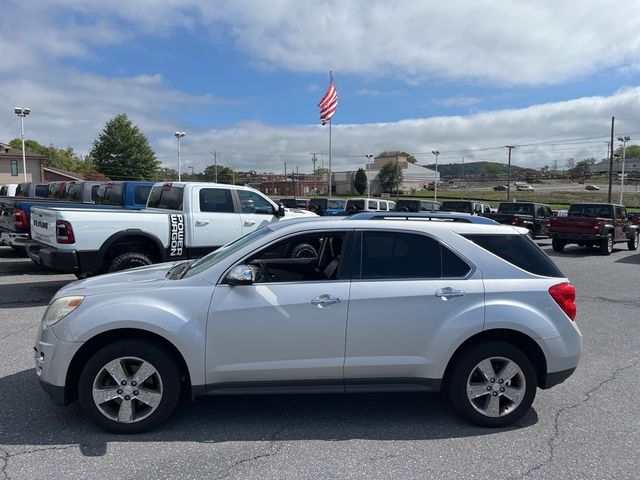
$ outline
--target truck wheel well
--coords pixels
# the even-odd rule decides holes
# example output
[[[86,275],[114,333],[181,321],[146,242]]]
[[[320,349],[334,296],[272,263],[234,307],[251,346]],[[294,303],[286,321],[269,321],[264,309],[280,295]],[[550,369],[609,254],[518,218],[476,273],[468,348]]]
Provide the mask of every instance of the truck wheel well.
[[[108,344],[122,340],[123,338],[130,339],[137,339],[152,342],[162,347],[171,353],[180,368],[180,373],[182,384],[186,394],[191,395],[191,383],[190,374],[186,363],[183,357],[177,348],[170,342],[161,336],[148,331],[137,329],[116,329],[98,335],[85,342],[74,356],[68,368],[65,383],[65,403],[67,404],[77,399],[77,384],[83,367],[95,352]]]
[[[541,349],[535,341],[525,334],[514,330],[502,329],[494,329],[481,332],[471,337],[460,345],[451,358],[446,368],[443,378],[443,383],[445,388],[453,366],[461,355],[469,348],[483,342],[490,340],[500,340],[513,345],[521,350],[531,360],[536,372],[538,386],[544,389],[547,373],[547,368],[546,359]]]
[[[147,255],[154,263],[158,263],[162,261],[162,255],[156,243],[148,237],[139,235],[129,235],[118,239],[108,247],[104,256],[103,264],[108,265],[112,259],[123,253],[130,252],[137,252]]]

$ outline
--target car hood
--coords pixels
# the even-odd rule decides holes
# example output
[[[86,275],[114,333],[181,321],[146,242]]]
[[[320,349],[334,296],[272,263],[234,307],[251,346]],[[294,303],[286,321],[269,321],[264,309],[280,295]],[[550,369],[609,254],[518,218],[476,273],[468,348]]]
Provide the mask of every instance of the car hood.
[[[74,295],[96,295],[126,291],[126,292],[155,289],[159,288],[168,281],[166,277],[167,272],[174,266],[183,262],[170,262],[131,269],[119,272],[101,275],[82,280],[77,281],[65,286],[56,293],[54,300],[63,296]]]

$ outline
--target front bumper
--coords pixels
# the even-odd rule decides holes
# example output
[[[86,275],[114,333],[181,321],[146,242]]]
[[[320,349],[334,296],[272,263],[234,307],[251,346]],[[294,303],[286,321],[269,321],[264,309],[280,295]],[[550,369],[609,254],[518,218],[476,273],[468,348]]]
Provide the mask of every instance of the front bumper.
[[[15,233],[3,232],[0,236],[0,245],[10,246],[14,248],[25,248],[26,243],[30,240],[28,233]]]

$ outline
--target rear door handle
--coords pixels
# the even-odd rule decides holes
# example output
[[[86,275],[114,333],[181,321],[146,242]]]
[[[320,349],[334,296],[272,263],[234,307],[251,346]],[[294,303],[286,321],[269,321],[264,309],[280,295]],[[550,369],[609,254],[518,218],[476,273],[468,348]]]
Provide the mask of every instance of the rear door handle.
[[[209,224],[209,222],[210,221],[206,220],[201,221],[199,220],[195,222],[195,226],[205,226]]]
[[[465,292],[462,290],[457,290],[450,287],[446,287],[441,289],[440,289],[435,292],[435,296],[440,298],[441,300],[446,301],[450,298],[465,296]]]
[[[325,308],[332,305],[341,303],[343,298],[338,297],[334,297],[327,294],[323,294],[311,300],[311,304],[320,308]]]
[[[256,221],[253,221],[247,220],[245,221],[244,222],[244,226],[254,226],[256,223]]]

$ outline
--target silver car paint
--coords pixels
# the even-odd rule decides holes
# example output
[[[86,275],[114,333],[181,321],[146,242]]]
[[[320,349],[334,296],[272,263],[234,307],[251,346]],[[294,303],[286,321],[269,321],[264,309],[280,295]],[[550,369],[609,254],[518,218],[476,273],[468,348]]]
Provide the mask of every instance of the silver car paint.
[[[153,332],[167,339],[180,351],[188,366],[192,385],[243,380],[332,378],[341,361],[345,361],[345,374],[352,378],[368,376],[376,369],[376,376],[420,376],[440,378],[452,353],[468,338],[483,329],[508,328],[523,332],[535,340],[546,355],[549,373],[575,367],[580,354],[581,336],[576,324],[568,319],[547,292],[548,287],[567,279],[539,277],[526,272],[491,254],[462,237],[457,233],[521,233],[513,227],[432,222],[353,221],[347,226],[343,220],[283,223],[270,227],[273,231],[198,275],[180,280],[167,280],[163,277],[172,264],[156,265],[76,282],[60,290],[52,300],[71,294],[87,295],[81,306],[53,327],[45,329],[38,335],[38,346],[47,352],[43,380],[62,387],[70,360],[81,344],[97,334],[116,328],[137,328]],[[384,308],[395,313],[387,322],[396,321],[401,328],[413,327],[408,349],[403,353],[401,337],[389,338],[390,328],[380,316],[372,321],[372,305],[384,304],[373,299],[364,282],[351,282],[351,302],[348,295],[349,282],[316,282],[297,286],[295,297],[285,294],[290,285],[278,284],[232,287],[219,284],[226,271],[251,253],[287,235],[305,232],[350,229],[394,229],[433,234],[477,268],[468,280],[429,280],[394,282],[380,282],[373,293],[391,298],[394,291],[405,301]],[[458,314],[421,315],[417,298],[430,296],[441,281],[443,286],[461,286],[470,296],[448,300],[430,299],[432,305],[455,308]],[[348,350],[346,360],[340,357],[339,348],[315,349],[305,352],[319,333],[323,342],[341,338],[345,347],[345,331],[337,332],[347,322],[355,327],[346,329]],[[307,302],[324,292],[341,296],[343,302],[321,312]],[[384,334],[366,335],[367,325],[371,328],[387,327]],[[480,302],[483,284],[486,301],[483,317]],[[410,311],[403,308],[407,298],[412,300]],[[206,345],[217,349],[205,356]],[[268,342],[277,341],[280,352]],[[317,323],[306,319],[310,312]]]

